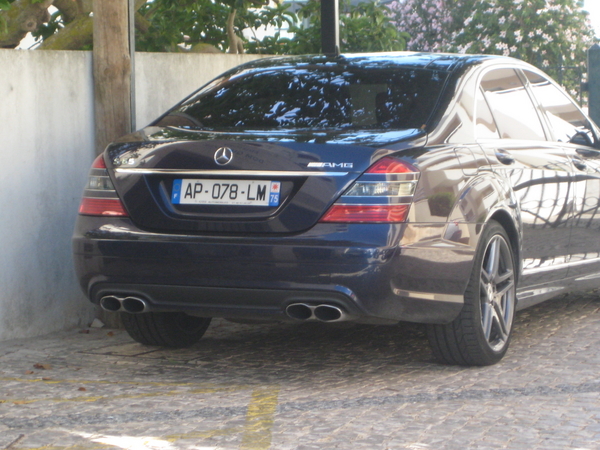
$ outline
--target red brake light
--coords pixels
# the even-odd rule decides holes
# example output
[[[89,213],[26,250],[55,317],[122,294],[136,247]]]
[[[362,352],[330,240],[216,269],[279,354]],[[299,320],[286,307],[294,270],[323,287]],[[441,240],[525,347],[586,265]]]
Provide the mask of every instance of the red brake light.
[[[350,223],[391,223],[404,222],[408,213],[410,205],[406,204],[394,205],[362,205],[334,204],[327,212],[320,221],[325,222]]]
[[[92,168],[99,169],[106,169],[106,166],[103,158],[103,154],[100,154],[94,161],[92,165]]]
[[[416,173],[420,171],[417,168],[406,162],[392,157],[384,157],[371,166],[365,173],[372,174],[387,174],[410,173]]]
[[[102,216],[117,216],[126,217],[128,215],[123,204],[119,198],[110,178],[102,155],[99,155],[93,162],[80,206],[79,210],[79,214],[83,215]]]
[[[79,209],[79,214],[85,215],[104,216],[128,216],[120,199],[104,198],[93,198],[83,197]]]

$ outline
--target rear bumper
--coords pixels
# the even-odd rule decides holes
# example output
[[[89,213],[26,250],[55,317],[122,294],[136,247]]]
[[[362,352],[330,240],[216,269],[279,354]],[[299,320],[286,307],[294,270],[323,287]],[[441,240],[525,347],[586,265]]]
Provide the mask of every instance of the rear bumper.
[[[464,291],[471,271],[474,243],[454,245],[442,239],[444,224],[419,225],[419,232],[415,234],[414,225],[363,225],[319,224],[309,231],[298,236],[241,237],[170,235],[140,231],[127,219],[79,216],[73,240],[75,267],[83,290],[95,304],[105,295],[135,295],[144,299],[153,311],[184,311],[201,316],[239,318],[286,320],[285,309],[291,303],[330,304],[339,307],[353,320],[364,322],[387,322],[408,321],[426,323],[444,323],[454,319],[462,307]]]

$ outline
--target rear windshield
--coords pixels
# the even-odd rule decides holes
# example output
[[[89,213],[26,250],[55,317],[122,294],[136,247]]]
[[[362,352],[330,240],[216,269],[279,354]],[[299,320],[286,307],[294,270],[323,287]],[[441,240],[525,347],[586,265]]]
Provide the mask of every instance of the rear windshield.
[[[216,129],[231,128],[252,130],[277,129],[402,129],[419,128],[425,124],[432,111],[439,96],[446,76],[444,72],[421,69],[351,69],[337,66],[316,69],[280,68],[246,71],[218,79],[204,88],[160,119],[157,125],[204,129]]]

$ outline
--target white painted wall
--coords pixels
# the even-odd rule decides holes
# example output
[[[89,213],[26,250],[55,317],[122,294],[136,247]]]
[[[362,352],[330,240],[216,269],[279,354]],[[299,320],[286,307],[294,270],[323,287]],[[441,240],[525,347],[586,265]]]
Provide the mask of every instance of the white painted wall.
[[[90,319],[93,309],[84,301],[72,269],[70,236],[77,211],[80,193],[93,157],[93,96],[91,76],[91,54],[83,52],[45,52],[0,50],[0,339],[31,336],[81,324]]]
[[[90,52],[67,52],[0,50],[0,340],[34,336],[58,330],[85,325],[93,318],[94,310],[79,289],[72,265],[70,240],[82,190],[94,153],[92,58]],[[143,126],[178,101],[228,68],[257,57],[249,55],[153,54],[139,53],[136,57],[137,113],[139,127]]]
[[[222,73],[240,64],[260,58],[259,55],[232,55],[165,53],[137,53],[135,62],[136,122],[138,128],[142,128],[187,96]]]

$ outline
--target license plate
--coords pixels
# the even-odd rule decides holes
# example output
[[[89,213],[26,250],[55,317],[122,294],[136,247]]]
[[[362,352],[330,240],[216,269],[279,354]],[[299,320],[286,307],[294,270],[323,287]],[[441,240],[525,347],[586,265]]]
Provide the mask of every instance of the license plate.
[[[173,185],[171,200],[173,204],[198,204],[231,205],[270,206],[279,206],[281,183],[277,181],[255,180],[226,180],[204,179],[175,179]]]

